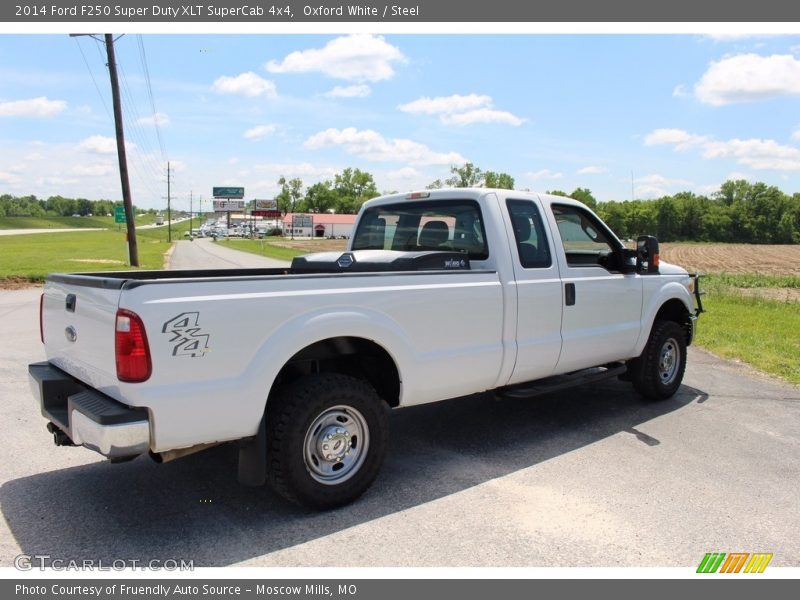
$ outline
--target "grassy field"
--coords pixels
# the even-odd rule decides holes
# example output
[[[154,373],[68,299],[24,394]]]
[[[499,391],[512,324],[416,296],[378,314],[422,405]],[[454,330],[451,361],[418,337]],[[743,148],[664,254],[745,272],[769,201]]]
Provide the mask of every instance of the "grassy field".
[[[66,232],[25,235],[0,236],[0,283],[20,280],[40,281],[50,272],[79,272],[128,269],[128,250],[124,228],[120,232],[115,230]],[[167,241],[168,231],[164,228],[138,230],[137,238],[141,269],[159,269],[163,267],[163,257],[170,245]],[[173,240],[180,239],[189,226],[187,221],[173,226]]]
[[[95,216],[91,217],[4,217],[0,218],[0,230],[17,229],[59,229],[74,228],[78,229],[93,228],[102,228],[117,229],[118,225],[114,221],[114,217]],[[145,214],[135,219],[137,226],[152,224],[155,219],[154,215]]]
[[[701,289],[705,290],[704,305],[707,311],[700,318],[697,343],[721,357],[740,360],[764,372],[776,375],[796,384],[800,384],[800,336],[794,332],[800,332],[800,306],[797,294],[800,290],[800,278],[792,275],[763,275],[755,273],[736,274],[726,273],[713,273],[701,279]]]

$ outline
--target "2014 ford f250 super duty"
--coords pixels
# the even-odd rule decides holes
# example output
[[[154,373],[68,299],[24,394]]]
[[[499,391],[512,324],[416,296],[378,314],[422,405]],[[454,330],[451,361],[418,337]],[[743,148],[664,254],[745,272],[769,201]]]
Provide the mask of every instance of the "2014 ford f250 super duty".
[[[147,453],[159,461],[171,460],[223,442],[239,443],[239,481],[256,486],[267,481],[283,496],[307,506],[326,508],[348,503],[364,492],[376,476],[386,451],[388,410],[491,390],[503,396],[524,397],[614,375],[629,380],[643,396],[654,399],[671,397],[680,386],[700,304],[696,276],[659,260],[656,238],[644,236],[629,250],[591,210],[568,198],[504,190],[452,189],[381,197],[363,204],[347,252],[314,254],[296,258],[288,269],[87,273],[48,276],[41,301],[41,331],[48,361],[29,365],[32,388],[58,445],[83,445],[119,462]]]

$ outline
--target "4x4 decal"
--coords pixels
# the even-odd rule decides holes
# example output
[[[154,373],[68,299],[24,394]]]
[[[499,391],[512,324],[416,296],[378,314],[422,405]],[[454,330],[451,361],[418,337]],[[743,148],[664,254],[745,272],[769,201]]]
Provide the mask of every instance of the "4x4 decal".
[[[201,329],[198,323],[199,317],[199,312],[185,312],[171,319],[164,324],[161,332],[173,335],[168,342],[175,343],[172,353],[173,356],[182,356],[201,357],[210,350],[208,349],[209,334],[201,333]]]

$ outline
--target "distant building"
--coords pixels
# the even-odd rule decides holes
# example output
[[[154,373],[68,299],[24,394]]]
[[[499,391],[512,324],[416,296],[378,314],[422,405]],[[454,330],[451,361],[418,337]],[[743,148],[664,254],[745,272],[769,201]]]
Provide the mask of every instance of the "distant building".
[[[312,214],[288,213],[283,217],[284,235],[298,237],[335,238],[344,237],[348,238],[352,236],[354,226],[357,215],[351,214],[334,214],[326,213]]]

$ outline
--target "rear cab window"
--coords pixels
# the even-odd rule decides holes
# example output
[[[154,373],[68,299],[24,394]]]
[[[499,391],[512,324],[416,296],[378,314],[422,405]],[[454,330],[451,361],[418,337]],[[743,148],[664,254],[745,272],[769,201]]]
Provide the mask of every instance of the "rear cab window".
[[[351,245],[353,250],[374,249],[378,250],[421,251],[431,250],[465,252],[471,260],[486,260],[489,256],[484,225],[479,204],[473,200],[445,200],[409,201],[372,207],[365,210],[361,217]]]
[[[518,256],[522,268],[549,268],[552,264],[550,250],[544,226],[538,207],[533,201],[527,200],[508,199],[506,203],[511,223],[513,227]]]

